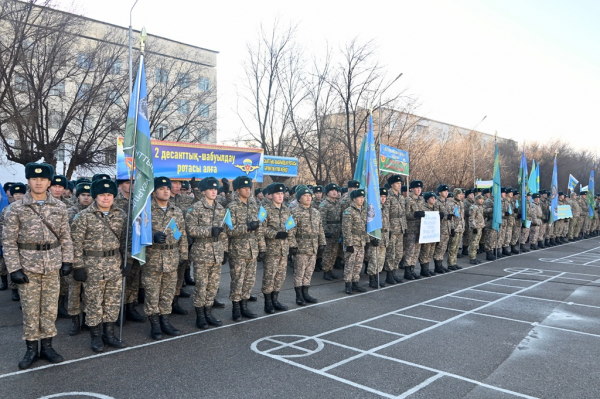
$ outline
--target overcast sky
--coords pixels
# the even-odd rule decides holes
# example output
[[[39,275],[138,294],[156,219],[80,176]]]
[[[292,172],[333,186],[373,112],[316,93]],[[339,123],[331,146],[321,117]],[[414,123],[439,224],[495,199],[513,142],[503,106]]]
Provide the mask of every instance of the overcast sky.
[[[364,40],[374,39],[378,47],[379,59],[392,78],[403,72],[398,87],[404,87],[422,103],[419,115],[471,129],[486,115],[478,130],[523,142],[559,137],[600,153],[600,23],[600,1],[588,0],[430,0],[365,2],[332,0],[272,1],[263,0],[245,1],[139,0],[133,12],[133,29],[145,26],[148,33],[219,51],[218,60],[219,142],[226,141],[242,129],[234,109],[236,102],[235,86],[240,84],[243,74],[242,65],[247,41],[256,37],[260,24],[270,25],[277,16],[283,22],[299,23],[297,39],[309,52],[324,48],[327,42],[336,48],[356,36]],[[135,0],[75,0],[75,8],[85,16],[123,26],[129,26],[129,11]],[[60,0],[64,9],[68,9],[68,1]]]

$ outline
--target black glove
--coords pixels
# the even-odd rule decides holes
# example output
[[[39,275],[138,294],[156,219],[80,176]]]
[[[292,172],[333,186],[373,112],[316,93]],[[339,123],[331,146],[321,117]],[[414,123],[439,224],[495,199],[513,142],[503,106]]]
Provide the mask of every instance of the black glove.
[[[393,235],[393,234],[390,230],[389,235],[389,239],[391,239]]]
[[[226,250],[224,253],[223,262],[222,260],[222,265],[226,264],[228,260],[228,253]]]
[[[364,249],[366,253],[368,251],[370,247],[370,243],[368,241],[365,245]]]
[[[265,252],[259,252],[257,259],[257,262],[263,262],[266,254]]]
[[[292,256],[297,254],[298,252],[298,248],[289,248],[289,254],[292,255]]]
[[[230,190],[230,184],[227,178],[222,178],[221,180],[223,187],[223,193],[228,194]]]
[[[69,263],[63,262],[60,271],[60,276],[63,277],[67,276],[68,275],[72,272],[72,263]]]
[[[332,238],[334,237],[333,233],[325,233],[325,238]]]
[[[476,235],[478,233],[478,229],[474,229],[473,228],[472,233]]]
[[[447,216],[447,220],[451,220],[452,218],[456,216],[457,215],[451,214],[447,214],[449,215],[445,215]]]
[[[165,233],[159,231],[154,234],[153,239],[154,243],[163,244],[167,241],[166,240],[167,237]]]
[[[190,185],[193,191],[194,188],[199,188],[196,184],[196,178],[194,177],[192,177],[190,184]]]
[[[415,212],[414,213],[414,218],[421,218],[425,217],[425,212],[423,211],[417,211]]]
[[[509,212],[505,212],[504,216],[505,215],[506,216],[510,216],[511,214]]]
[[[28,278],[24,273],[22,269],[17,270],[17,271],[10,273],[10,277],[12,281],[16,284],[24,284],[29,283],[29,279]]]
[[[440,219],[444,219],[445,216],[446,218],[446,214],[443,212],[439,212],[440,216]]]
[[[345,252],[352,253],[354,253],[354,247],[352,246],[347,246],[345,250]]]
[[[455,236],[455,229],[451,229],[450,236],[453,237]]]
[[[128,277],[131,272],[133,264],[133,260],[129,260],[129,258],[122,266],[122,274],[124,277]]]
[[[211,236],[213,237],[217,237],[222,233],[224,229],[221,227],[212,227],[211,232]]]
[[[73,270],[73,278],[75,281],[84,282],[87,280],[87,272],[85,268],[77,268]]]
[[[278,232],[275,237],[275,239],[287,239],[288,237],[288,233],[286,232]]]
[[[258,221],[254,221],[252,222],[247,222],[247,229],[248,231],[252,231],[257,230],[260,224],[260,222]]]
[[[521,218],[522,215],[520,211],[518,214],[517,212],[517,218]]]
[[[374,247],[378,247],[379,245],[379,240],[373,238],[373,239],[370,240],[371,245]]]

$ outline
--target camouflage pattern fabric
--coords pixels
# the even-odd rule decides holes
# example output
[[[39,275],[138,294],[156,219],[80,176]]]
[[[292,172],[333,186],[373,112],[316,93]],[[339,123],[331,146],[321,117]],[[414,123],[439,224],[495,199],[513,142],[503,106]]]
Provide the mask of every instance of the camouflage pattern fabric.
[[[141,282],[145,289],[144,311],[146,315],[166,315],[171,314],[173,301],[177,280],[177,271],[173,270],[168,272],[163,272],[144,267],[141,272]]]
[[[35,273],[25,270],[24,273],[29,278],[29,283],[18,285],[19,294],[21,299],[21,304],[23,312],[23,321],[24,333],[22,337],[24,340],[35,341],[39,339],[50,338],[57,335],[57,330],[55,326],[55,322],[57,317],[59,290],[59,270],[44,274]]]

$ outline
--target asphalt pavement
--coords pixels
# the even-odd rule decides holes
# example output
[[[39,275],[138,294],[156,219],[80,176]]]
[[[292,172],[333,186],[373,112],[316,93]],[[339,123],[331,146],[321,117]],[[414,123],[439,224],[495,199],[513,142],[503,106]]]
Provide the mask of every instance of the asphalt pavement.
[[[295,306],[291,267],[279,299],[291,309],[271,315],[264,314],[260,288],[262,276],[260,265],[254,292],[259,295],[259,302],[249,305],[261,317],[236,323],[231,321],[231,305],[227,298],[229,283],[228,266],[223,269],[219,299],[227,303],[226,308],[212,311],[224,323],[223,327],[197,330],[191,297],[179,301],[191,313],[187,316],[171,316],[172,323],[185,333],[179,337],[154,341],[149,336],[149,323],[126,323],[124,330],[125,349],[96,354],[91,351],[89,334],[85,332],[75,337],[67,336],[70,320],[59,318],[54,346],[67,361],[54,366],[40,359],[31,370],[19,371],[17,365],[24,352],[19,304],[10,300],[10,291],[0,292],[0,398],[200,398],[270,398],[275,396],[302,398],[513,398],[598,398],[600,381],[597,377],[600,354],[600,239],[595,238],[470,266],[466,258],[458,259],[463,270],[349,296],[343,293],[343,281],[328,282],[322,279],[322,273],[314,273],[311,294],[319,299],[319,304],[302,307]]]

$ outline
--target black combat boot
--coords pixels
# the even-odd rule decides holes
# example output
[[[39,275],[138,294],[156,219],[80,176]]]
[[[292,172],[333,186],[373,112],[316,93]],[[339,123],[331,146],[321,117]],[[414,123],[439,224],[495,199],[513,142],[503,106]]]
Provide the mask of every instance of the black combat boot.
[[[64,362],[64,357],[57,353],[52,346],[52,338],[45,338],[41,339],[41,343],[40,358],[45,359],[54,364],[57,363]]]
[[[206,320],[204,309],[203,307],[195,307],[196,315],[196,327],[200,329],[207,329],[209,326],[207,321]],[[234,306],[234,313],[235,311],[235,304]],[[241,320],[241,315],[240,318]]]
[[[411,275],[412,273],[413,279],[415,279],[416,280],[421,279],[421,275],[420,277],[415,271],[415,266],[411,266],[410,269]]]
[[[545,239],[544,242],[544,246],[545,248],[550,247],[549,240],[550,239]]]
[[[188,292],[182,289],[180,291],[179,297],[183,298],[187,298],[191,297],[191,294]]]
[[[366,288],[363,287],[358,284],[358,282],[352,282],[352,287],[351,287],[353,291],[360,292],[365,292],[367,291]]]
[[[555,239],[556,238],[551,238],[550,241],[550,246],[553,247],[558,245]]]
[[[520,254],[518,245],[513,245],[512,244],[511,249],[512,254]]]
[[[495,251],[497,258],[500,259],[504,257],[502,253],[502,249],[500,248],[496,248]]]
[[[81,314],[81,330],[84,331],[89,331],[89,326],[87,326],[86,321],[86,314],[87,313],[83,312]]]
[[[321,272],[322,270],[322,258],[317,258],[316,260],[314,272]]]
[[[59,296],[58,305],[58,317],[61,318],[70,318],[70,316],[65,306],[65,295],[61,295]]]
[[[11,300],[14,301],[20,301],[20,296],[18,290],[19,289],[12,289],[12,293]]]
[[[238,301],[232,301],[232,317],[233,321],[239,321],[242,319],[241,312],[240,302]]]
[[[423,277],[428,277],[433,276],[430,274],[429,267],[429,263],[421,263],[420,266],[421,270],[420,271],[420,276]]]
[[[393,270],[392,272],[392,276],[396,283],[396,284],[403,283],[403,278],[400,277],[396,275],[396,270]]]
[[[512,256],[512,253],[508,246],[504,246],[506,247],[503,247],[502,252],[503,256]]]
[[[68,332],[69,335],[72,336],[78,335],[81,331],[80,322],[80,317],[81,316],[77,315],[71,317],[72,324]]]
[[[159,318],[157,314],[152,314],[154,315],[149,315],[148,318],[150,322],[151,328],[151,333],[150,331],[151,338],[155,340],[159,340],[163,338],[162,332],[159,321]]]
[[[125,306],[125,317],[127,321],[140,322],[145,322],[146,318],[140,314],[138,312],[135,308],[135,304],[133,303],[127,303]]]
[[[457,267],[453,265],[448,265],[448,271],[454,271],[459,270],[455,268]]]
[[[145,300],[145,289],[143,288],[139,288],[138,292],[137,303],[140,304],[144,304]]]
[[[178,302],[178,296],[175,296],[173,300],[172,307],[172,312],[178,315],[187,315],[188,313],[188,311],[180,306]]]
[[[524,244],[520,244],[520,248],[522,253],[526,253],[530,252],[530,250],[526,248]]]
[[[171,324],[169,319],[169,315],[160,315],[159,318],[160,327],[162,332],[170,336],[177,336],[181,335],[181,331],[177,329]]]
[[[273,307],[276,311],[284,311],[288,310],[288,306],[281,304],[278,300],[278,298],[279,292],[272,291],[271,296]]]
[[[435,260],[434,258],[434,272],[440,274],[444,274],[445,272],[443,268],[443,260]]]
[[[306,303],[312,303],[310,304],[317,303],[318,303],[318,299],[317,299],[309,294],[309,286],[302,286],[302,295]]]
[[[545,248],[544,241],[545,240],[539,240],[537,246],[537,247],[541,249]]]
[[[242,300],[240,303],[241,315],[244,317],[252,319],[257,317],[257,314],[252,312],[248,309],[247,304],[248,300]]]
[[[103,330],[102,339],[105,344],[111,347],[118,348],[123,348],[126,346],[124,342],[120,341],[115,337],[114,333],[115,323],[113,322],[107,322],[103,324]]]
[[[302,287],[294,287],[296,295],[296,302],[298,306],[305,306],[306,304],[302,292]]]
[[[102,340],[101,333],[101,324],[99,324],[95,326],[89,326],[90,333],[91,337],[91,347],[93,351],[97,353],[102,352],[103,352],[104,348],[104,344]]]
[[[217,319],[217,318],[212,315],[212,307],[205,306],[204,309],[206,321],[207,321],[209,325],[218,327],[222,325],[222,321]]]
[[[323,278],[329,281],[334,280],[339,278],[340,277],[336,275],[331,271],[326,271],[328,272],[324,272]]]
[[[1,280],[0,285],[0,291],[2,291],[7,290],[8,286],[8,275],[3,275],[1,276],[0,277]]]
[[[534,243],[530,244],[530,249],[532,250],[536,250],[538,249],[536,244],[532,244]]]
[[[494,261],[496,259],[492,251],[486,251],[486,260],[489,261]]]
[[[271,294],[270,293],[268,294],[264,294],[263,293],[265,302],[264,305],[264,309],[265,313],[269,314],[273,314],[275,311],[274,307],[273,306]]]
[[[393,277],[392,271],[386,271],[386,277],[385,281],[386,283],[391,285],[395,285],[396,283],[395,279]]]
[[[18,364],[19,369],[27,369],[31,367],[33,363],[39,358],[38,351],[38,340],[32,341],[27,340],[26,343],[27,350],[22,360]]]
[[[385,279],[381,278],[380,276],[376,276],[375,280],[377,283],[378,278],[376,277],[379,277],[379,286],[383,288],[384,287],[386,286]]]
[[[190,269],[189,267],[185,269],[184,275],[184,279],[187,285],[193,286],[196,284],[194,279],[192,278],[191,273],[191,267]]]
[[[475,259],[471,259],[469,263],[475,265],[479,264],[477,263],[479,262]]]
[[[345,282],[345,293],[349,295],[351,295],[353,294],[352,287],[352,283],[350,282]]]
[[[467,256],[469,255],[468,251],[468,247],[464,247],[464,245],[462,249],[462,254],[463,256]]]
[[[379,289],[379,287],[377,283],[377,280],[375,275],[369,275],[369,287],[373,288],[374,289]]]
[[[216,297],[213,301],[213,308],[225,308],[225,304],[217,300],[217,298]]]
[[[564,244],[565,243],[569,243],[571,240],[567,237],[566,236],[562,238]]]
[[[404,275],[404,279],[409,280],[414,280],[414,278],[411,272],[411,266],[405,266]]]

